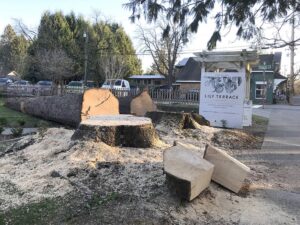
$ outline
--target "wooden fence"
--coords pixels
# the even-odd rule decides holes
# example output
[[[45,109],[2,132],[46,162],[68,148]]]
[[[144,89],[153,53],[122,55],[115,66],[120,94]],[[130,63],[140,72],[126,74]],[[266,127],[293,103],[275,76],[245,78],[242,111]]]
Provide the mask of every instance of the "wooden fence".
[[[11,85],[3,89],[0,89],[0,94],[5,96],[16,97],[29,96],[27,97],[36,96],[48,96],[67,93],[83,93],[85,89],[81,87],[74,87],[70,88],[64,87],[60,89],[54,87],[48,88],[38,87],[34,85],[28,85],[24,86],[18,85]],[[164,104],[179,104],[198,105],[199,103],[200,91],[195,89],[186,91],[184,90],[160,89],[148,89],[149,95],[150,95],[154,102]],[[111,92],[117,97],[124,97],[131,96],[133,97],[139,94],[143,90],[138,88],[133,89],[112,89]]]

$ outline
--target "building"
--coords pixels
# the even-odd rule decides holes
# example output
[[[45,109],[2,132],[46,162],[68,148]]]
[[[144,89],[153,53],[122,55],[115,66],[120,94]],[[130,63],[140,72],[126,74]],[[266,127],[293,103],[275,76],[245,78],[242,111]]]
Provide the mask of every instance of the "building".
[[[283,81],[287,79],[280,74],[281,56],[281,52],[276,52],[273,54],[265,54],[259,55],[259,63],[252,68],[250,86],[250,98],[254,104],[272,104],[274,100],[275,96],[275,91],[277,87]]]
[[[138,87],[151,87],[163,85],[166,83],[166,79],[165,76],[158,74],[154,74],[156,75],[133,75],[129,77],[130,83],[132,85]]]
[[[185,58],[180,61],[176,66],[177,67],[178,71],[175,77],[176,78],[175,85],[179,85],[179,89],[184,90],[200,89],[201,71],[201,63],[198,57],[191,57],[189,58]]]

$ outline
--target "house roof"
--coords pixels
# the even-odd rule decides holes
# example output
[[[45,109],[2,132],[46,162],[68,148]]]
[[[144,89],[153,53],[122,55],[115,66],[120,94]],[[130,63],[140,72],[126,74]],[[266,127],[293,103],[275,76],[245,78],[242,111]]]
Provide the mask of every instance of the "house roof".
[[[176,65],[177,68],[180,68],[185,66],[189,59],[190,58],[184,58],[180,60]]]
[[[259,55],[259,61],[257,65],[253,66],[252,70],[255,71],[261,71],[265,69],[266,70],[273,71],[277,71],[277,73],[280,69],[281,61],[281,57],[282,53],[280,52],[276,52],[273,54],[263,54]]]
[[[274,74],[274,79],[281,79],[285,80],[288,78],[284,76],[277,72]]]
[[[150,75],[144,74],[146,75],[133,75],[128,78],[131,79],[165,79],[165,76],[158,74],[152,75],[148,74]]]
[[[201,62],[196,58],[190,57],[186,63],[186,64],[178,73],[176,77],[176,82],[184,81],[186,82],[190,81],[191,82],[195,82],[199,81],[200,83],[201,75]]]

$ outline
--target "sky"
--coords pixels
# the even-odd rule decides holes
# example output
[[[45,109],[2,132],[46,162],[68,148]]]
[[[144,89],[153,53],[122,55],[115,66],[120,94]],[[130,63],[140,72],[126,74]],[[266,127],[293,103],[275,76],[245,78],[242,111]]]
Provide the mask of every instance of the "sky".
[[[136,50],[139,54],[141,52],[140,45],[136,37],[136,25],[131,23],[128,18],[130,16],[130,12],[123,8],[122,4],[126,3],[129,0],[113,0],[109,1],[105,0],[28,0],[24,1],[20,0],[1,1],[0,14],[0,33],[2,33],[4,28],[7,24],[14,24],[14,19],[21,19],[24,24],[31,28],[35,29],[38,27],[41,16],[46,10],[53,11],[62,11],[66,14],[73,11],[77,14],[82,15],[87,19],[92,21],[96,11],[101,13],[102,16],[118,23],[122,24],[125,30],[132,40]],[[201,24],[198,30],[197,34],[192,35],[188,44],[183,50],[177,59],[179,60],[185,57],[193,56],[192,52],[198,52],[206,49],[206,44],[214,30],[214,24],[211,20],[206,24]],[[222,38],[222,42],[218,44],[217,50],[222,50],[226,51],[247,49],[250,46],[249,42],[237,40],[233,30],[228,36]],[[288,51],[284,49],[281,49],[283,57],[281,72],[286,75],[289,71],[288,61]],[[152,63],[151,56],[139,55],[139,57],[142,61],[144,72]],[[296,62],[300,63],[300,54],[296,53]]]

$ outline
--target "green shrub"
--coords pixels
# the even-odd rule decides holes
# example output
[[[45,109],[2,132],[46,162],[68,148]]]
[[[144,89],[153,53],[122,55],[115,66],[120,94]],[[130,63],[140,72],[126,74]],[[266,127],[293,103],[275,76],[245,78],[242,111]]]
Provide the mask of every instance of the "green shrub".
[[[18,119],[17,122],[20,126],[24,126],[26,123],[26,121],[25,120],[21,118],[22,119]]]
[[[4,130],[4,129],[1,125],[0,128],[0,135]]]
[[[0,118],[0,126],[6,126],[8,123],[7,118],[1,117]]]
[[[13,137],[20,137],[21,136],[23,132],[23,128],[11,128],[11,130]]]

